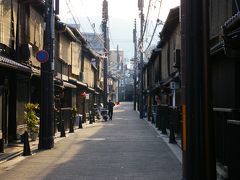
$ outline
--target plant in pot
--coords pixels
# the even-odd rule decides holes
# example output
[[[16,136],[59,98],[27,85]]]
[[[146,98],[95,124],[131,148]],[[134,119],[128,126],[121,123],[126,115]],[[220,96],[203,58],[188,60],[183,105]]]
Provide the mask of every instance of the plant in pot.
[[[39,109],[39,104],[28,103],[26,104],[25,105],[24,118],[24,122],[25,122],[27,126],[27,130],[32,140],[36,140],[38,135],[39,130],[39,126],[40,120],[38,116],[36,114],[36,110]]]

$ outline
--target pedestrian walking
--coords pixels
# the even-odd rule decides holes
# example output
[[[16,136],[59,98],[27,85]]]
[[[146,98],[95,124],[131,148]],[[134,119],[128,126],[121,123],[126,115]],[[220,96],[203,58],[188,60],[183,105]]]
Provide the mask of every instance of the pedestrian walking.
[[[110,120],[112,120],[113,112],[113,108],[115,105],[111,100],[110,98],[109,101],[107,105],[108,105],[108,115]]]

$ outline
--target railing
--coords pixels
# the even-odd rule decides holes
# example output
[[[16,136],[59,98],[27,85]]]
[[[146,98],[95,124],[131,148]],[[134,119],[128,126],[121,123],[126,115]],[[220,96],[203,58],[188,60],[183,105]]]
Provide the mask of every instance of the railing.
[[[66,130],[70,129],[72,122],[73,124],[73,128],[80,126],[79,118],[82,118],[82,115],[78,114],[76,115],[76,119],[72,119],[72,109],[71,107],[67,107],[65,108],[61,108],[61,111],[58,112],[55,117],[56,118],[55,122],[56,121],[57,130],[60,131],[61,131],[61,122],[60,122],[61,120],[64,125],[64,130]]]
[[[156,123],[156,127],[163,133],[161,134],[168,134],[167,131],[168,128],[169,130],[169,142],[172,143],[176,143],[175,137],[176,135],[180,137],[181,135],[181,123],[182,125],[181,118],[181,110],[180,112],[179,108],[175,108],[165,105],[158,105],[160,106],[155,106],[154,105],[152,114],[153,118],[153,122]]]

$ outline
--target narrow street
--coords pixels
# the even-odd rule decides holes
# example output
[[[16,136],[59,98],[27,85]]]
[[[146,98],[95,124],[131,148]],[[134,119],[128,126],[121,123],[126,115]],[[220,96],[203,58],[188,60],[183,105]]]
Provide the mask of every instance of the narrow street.
[[[39,151],[35,154],[29,157],[19,157],[0,165],[0,180],[27,179],[57,179],[102,180],[114,179],[121,180],[177,180],[181,179],[181,164],[172,152],[167,145],[151,126],[144,120],[139,120],[139,114],[132,110],[132,103],[123,103],[115,108],[112,121],[96,123],[83,129],[78,130],[66,137],[56,143],[54,149],[43,151]]]

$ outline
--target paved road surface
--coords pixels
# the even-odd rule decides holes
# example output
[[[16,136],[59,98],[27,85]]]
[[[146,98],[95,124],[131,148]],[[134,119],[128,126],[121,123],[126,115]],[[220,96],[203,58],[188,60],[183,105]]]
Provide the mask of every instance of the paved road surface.
[[[181,179],[181,164],[170,150],[164,141],[158,135],[152,127],[145,121],[139,119],[138,113],[133,111],[133,107],[132,103],[123,103],[115,109],[112,121],[97,123],[84,129],[81,129],[56,143],[54,149],[38,152],[32,156],[26,158],[20,157],[0,165],[0,180],[17,180],[26,179],[67,180],[177,180]]]

